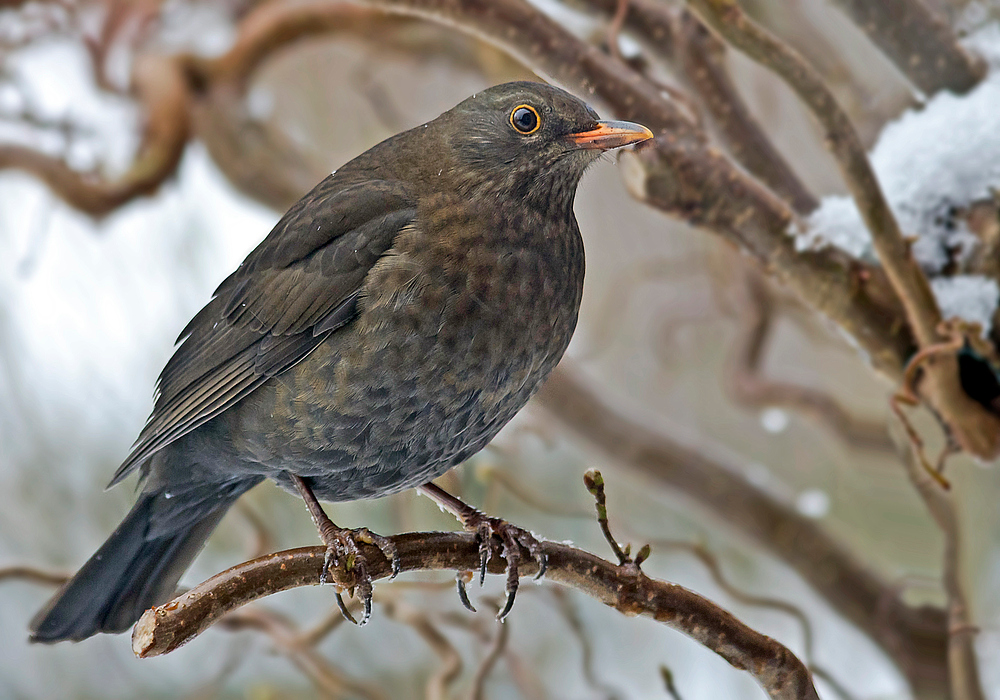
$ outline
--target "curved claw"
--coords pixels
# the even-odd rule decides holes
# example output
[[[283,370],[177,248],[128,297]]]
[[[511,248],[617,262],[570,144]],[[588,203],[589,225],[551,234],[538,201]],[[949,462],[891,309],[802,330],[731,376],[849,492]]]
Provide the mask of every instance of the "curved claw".
[[[512,591],[508,591],[505,604],[502,610],[499,611],[496,619],[502,623],[513,608],[516,593],[516,589]]]
[[[537,553],[534,558],[538,563],[538,571],[532,580],[537,581],[542,579],[547,571],[548,563],[548,557],[543,553]]]
[[[465,608],[473,613],[477,612],[476,608],[472,605],[467,591],[464,572],[459,572],[456,576],[457,590],[460,601]]]
[[[372,610],[373,592],[373,586],[372,581],[363,561],[357,563],[357,575],[359,582],[356,590],[358,598],[363,602],[364,610],[361,618],[357,625],[364,626],[370,619]]]
[[[481,588],[484,584],[488,564],[492,556],[492,549],[490,545],[490,541],[491,535],[484,536],[480,533],[480,559],[479,582]]]
[[[358,626],[357,620],[352,615],[346,605],[339,591],[335,592],[335,597],[339,609],[345,619]]]
[[[331,525],[321,531],[327,546],[320,583],[325,584],[329,579],[329,572],[344,563],[348,577],[353,578],[351,594],[356,590],[358,598],[363,602],[364,612],[359,621],[350,613],[339,590],[335,595],[338,607],[345,618],[358,626],[364,626],[372,615],[373,585],[366,560],[358,545],[362,543],[377,545],[390,562],[394,576],[401,570],[400,557],[392,541],[380,535],[375,534],[364,528],[353,530],[344,530]]]
[[[372,612],[372,605],[373,597],[370,590],[363,598],[364,611],[361,620],[356,624],[360,627],[365,625],[370,619]]]
[[[512,609],[519,584],[519,565],[522,559],[522,549],[527,550],[531,557],[538,565],[536,580],[544,576],[547,569],[547,559],[538,540],[529,532],[500,519],[487,516],[469,507],[470,512],[462,514],[462,519],[466,529],[475,532],[479,544],[480,560],[479,575],[480,587],[484,584],[488,564],[499,541],[503,546],[497,551],[506,561],[507,579],[506,583],[507,599],[497,618],[502,621]],[[460,578],[458,582],[459,596],[466,608],[474,610],[467,600],[464,581]]]

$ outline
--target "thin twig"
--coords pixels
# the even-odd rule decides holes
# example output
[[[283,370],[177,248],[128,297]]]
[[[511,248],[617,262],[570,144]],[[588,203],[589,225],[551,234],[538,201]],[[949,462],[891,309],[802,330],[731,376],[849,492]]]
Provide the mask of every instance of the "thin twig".
[[[604,537],[609,544],[620,565],[624,564],[629,561],[629,554],[621,549],[616,540],[611,533],[609,527],[604,484],[603,477],[599,471],[591,469],[584,476],[584,482],[589,492],[594,496],[597,515],[597,521]]]
[[[675,685],[673,673],[667,665],[660,665],[660,673],[664,683],[667,692],[672,700],[683,700]]]
[[[7,580],[22,580],[45,585],[63,585],[70,577],[70,575],[62,572],[42,570],[36,567],[25,565],[11,565],[13,566],[0,567],[0,582]]]
[[[975,641],[978,631],[973,622],[968,602],[963,589],[961,573],[961,539],[958,515],[954,496],[929,477],[927,472],[914,458],[905,458],[907,473],[942,532],[945,544],[943,568],[943,581],[948,600],[948,662],[951,698],[965,700],[985,700],[985,694],[981,685]]]

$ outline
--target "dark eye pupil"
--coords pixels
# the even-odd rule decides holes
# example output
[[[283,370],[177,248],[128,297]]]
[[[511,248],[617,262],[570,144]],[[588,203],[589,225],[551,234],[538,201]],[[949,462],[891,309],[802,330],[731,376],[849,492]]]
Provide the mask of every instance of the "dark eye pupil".
[[[515,127],[520,131],[525,132],[529,132],[537,128],[538,122],[537,116],[532,110],[522,107],[515,110],[512,116],[512,121]]]

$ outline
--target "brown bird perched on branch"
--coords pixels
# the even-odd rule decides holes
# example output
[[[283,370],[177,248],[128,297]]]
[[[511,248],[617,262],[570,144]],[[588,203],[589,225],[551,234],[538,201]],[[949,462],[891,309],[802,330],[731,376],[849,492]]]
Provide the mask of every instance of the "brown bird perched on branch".
[[[120,632],[132,625],[146,608],[165,601],[220,519],[239,496],[267,477],[304,498],[328,548],[328,564],[348,563],[369,614],[372,585],[356,543],[375,543],[395,562],[391,541],[367,531],[336,528],[317,503],[378,497],[416,486],[454,513],[480,537],[483,565],[496,547],[508,563],[508,607],[513,600],[522,546],[536,557],[537,542],[525,531],[476,511],[429,482],[484,447],[535,392],[565,351],[577,321],[584,273],[584,252],[572,205],[581,175],[602,151],[652,138],[648,128],[625,122],[600,121],[593,110],[567,92],[542,84],[516,81],[478,93],[432,121],[384,141],[337,170],[292,207],[182,332],[177,350],[161,374],[154,409],[132,452],[112,478],[112,486],[139,468],[144,484],[136,505],[100,549],[32,622],[33,641],[81,640],[98,632]]]

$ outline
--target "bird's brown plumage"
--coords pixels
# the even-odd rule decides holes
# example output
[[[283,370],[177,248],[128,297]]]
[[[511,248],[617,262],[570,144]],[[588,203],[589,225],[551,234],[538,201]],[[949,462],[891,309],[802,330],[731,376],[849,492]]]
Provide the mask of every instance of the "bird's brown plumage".
[[[181,333],[180,344],[160,376],[153,414],[112,484],[139,467],[146,480],[139,501],[115,533],[32,625],[35,640],[81,639],[98,631],[119,631],[172,588],[220,517],[239,495],[266,477],[290,489],[295,475],[323,500],[343,500],[379,496],[429,481],[483,447],[526,402],[562,356],[576,324],[584,274],[583,247],[572,208],[578,180],[600,150],[649,138],[648,130],[625,123],[599,122],[592,109],[562,90],[535,83],[509,83],[473,96],[437,119],[380,143],[331,175],[293,206]]]

